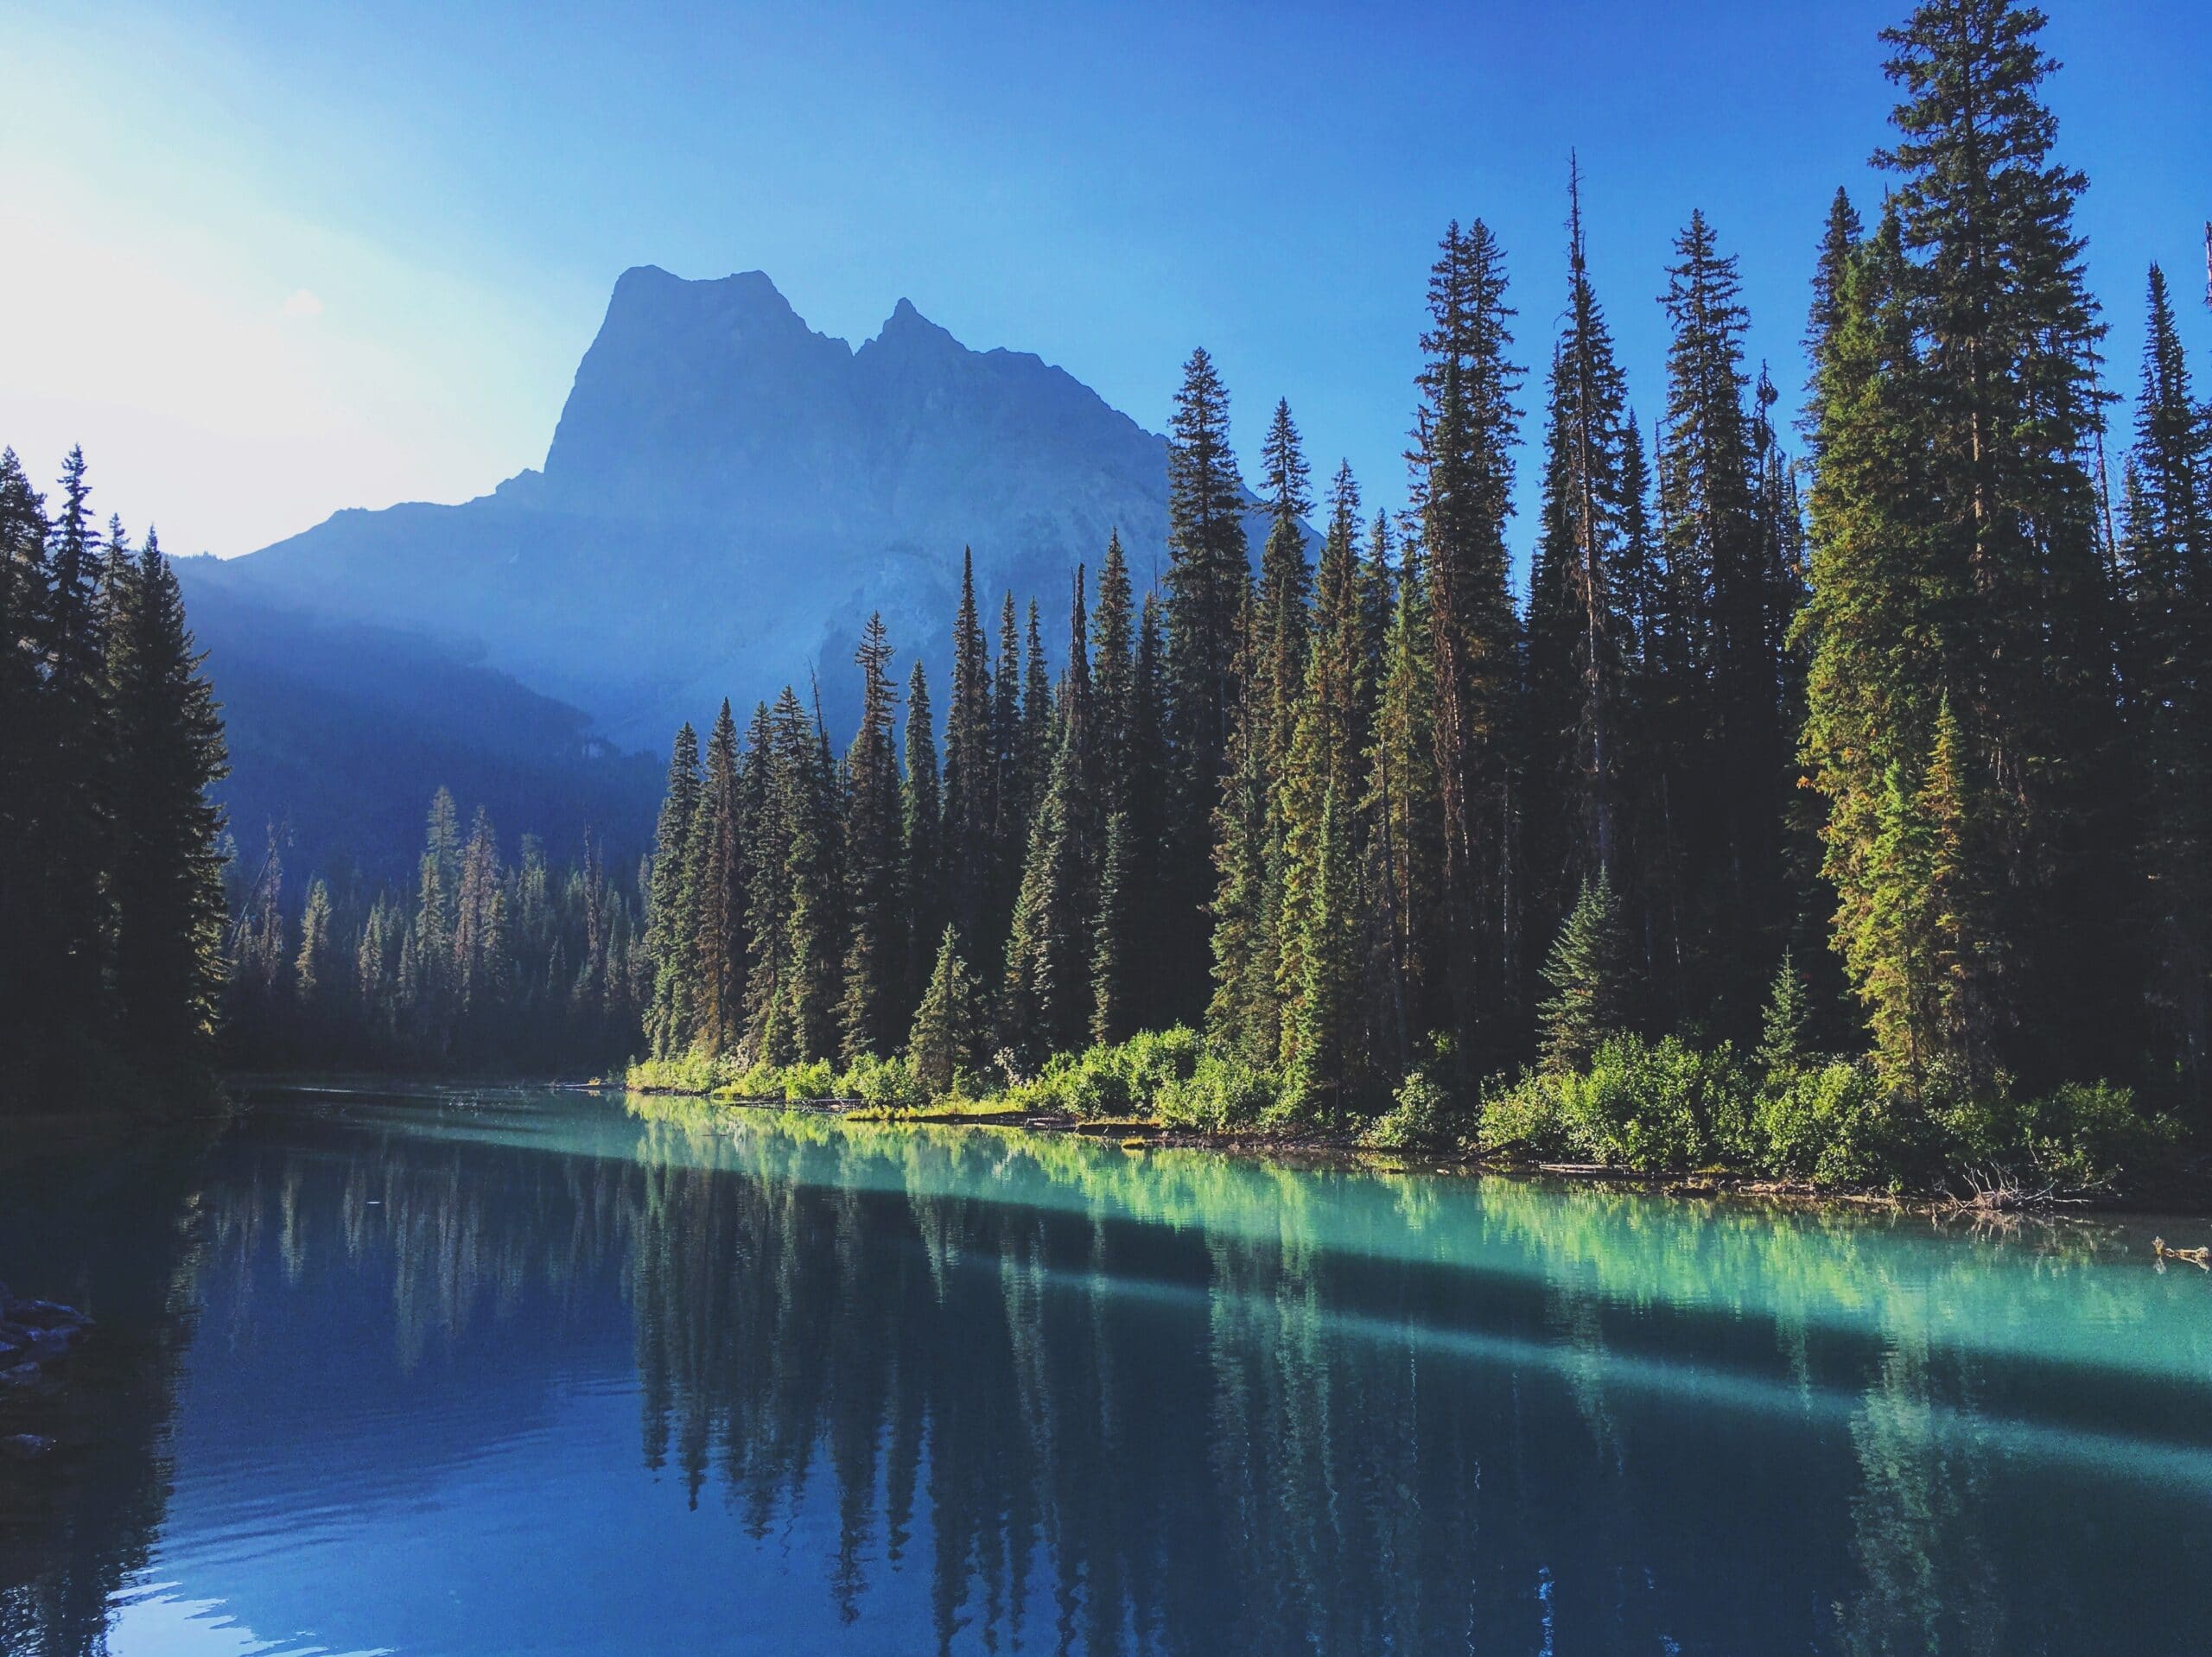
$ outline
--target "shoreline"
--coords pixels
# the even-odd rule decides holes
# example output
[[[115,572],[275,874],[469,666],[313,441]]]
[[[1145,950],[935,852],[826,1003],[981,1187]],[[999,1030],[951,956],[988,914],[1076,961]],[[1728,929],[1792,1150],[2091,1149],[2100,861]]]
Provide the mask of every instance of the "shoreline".
[[[1625,1189],[1683,1200],[1751,1201],[1797,1209],[1850,1209],[1996,1222],[2160,1216],[2212,1222],[2212,1182],[2191,1179],[2186,1190],[2101,1193],[2005,1203],[1930,1192],[1819,1185],[1718,1170],[1651,1173],[1599,1163],[1505,1161],[1465,1152],[1386,1148],[1363,1145],[1351,1135],[1313,1132],[1204,1131],[1136,1120],[1090,1121],[1050,1114],[993,1114],[933,1108],[888,1113],[849,1099],[743,1098],[713,1093],[608,1083],[564,1083],[564,1090],[690,1099],[726,1109],[804,1112],[881,1127],[943,1127],[1056,1134],[1120,1146],[1123,1150],[1192,1149],[1314,1166],[1459,1177],[1491,1177]]]
[[[1930,1190],[1830,1186],[1714,1169],[1650,1173],[1601,1163],[1503,1160],[1461,1151],[1363,1146],[1351,1134],[1255,1130],[1205,1131],[1137,1119],[1084,1120],[1051,1114],[934,1108],[887,1111],[856,1098],[740,1097],[703,1090],[641,1086],[608,1078],[393,1075],[372,1072],[229,1073],[221,1079],[237,1108],[249,1109],[257,1090],[376,1095],[440,1094],[468,1089],[531,1091],[685,1099],[727,1109],[804,1112],[874,1126],[1012,1129],[1120,1145],[1124,1150],[1196,1149],[1313,1166],[1461,1177],[1486,1176],[1625,1189],[1688,1201],[1725,1199],[1799,1209],[1853,1209],[1994,1222],[2166,1216],[2212,1225],[2212,1171],[2196,1169],[2150,1190],[2088,1193],[2042,1200],[1990,1201]]]

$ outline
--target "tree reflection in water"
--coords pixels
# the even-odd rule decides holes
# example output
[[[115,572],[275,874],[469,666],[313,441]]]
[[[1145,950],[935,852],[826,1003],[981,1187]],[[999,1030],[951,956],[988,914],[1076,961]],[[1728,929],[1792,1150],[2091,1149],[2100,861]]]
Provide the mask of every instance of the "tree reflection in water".
[[[500,1409],[536,1419],[559,1355],[602,1359],[638,1397],[644,1468],[677,1481],[695,1514],[726,1508],[744,1547],[788,1546],[809,1504],[835,1515],[811,1573],[861,1650],[886,1584],[920,1578],[939,1650],[1224,1653],[1517,1650],[2088,1650],[2124,1625],[2136,1650],[2180,1649],[2212,1605],[2212,1546],[2205,1533],[2212,1324],[2145,1277],[2116,1272],[2095,1235],[2033,1254],[1924,1235],[1924,1226],[1656,1202],[1621,1193],[1291,1167],[992,1133],[890,1128],[641,1099],[613,1108],[540,1100],[509,1111],[283,1115],[251,1123],[168,1197],[168,1221],[107,1246],[138,1261],[144,1303],[204,1301],[195,1369],[219,1361],[247,1433],[286,1432],[271,1375],[327,1391],[501,1387]],[[110,1464],[130,1476],[100,1496],[87,1479],[71,1521],[0,1580],[8,1650],[96,1651],[101,1603],[144,1562],[160,1518],[174,1338],[115,1399]],[[416,1408],[426,1470],[472,1452],[437,1410]],[[340,1355],[270,1356],[311,1315]],[[2158,1363],[2097,1368],[2130,1342]],[[2107,1466],[2116,1423],[2143,1454]]]

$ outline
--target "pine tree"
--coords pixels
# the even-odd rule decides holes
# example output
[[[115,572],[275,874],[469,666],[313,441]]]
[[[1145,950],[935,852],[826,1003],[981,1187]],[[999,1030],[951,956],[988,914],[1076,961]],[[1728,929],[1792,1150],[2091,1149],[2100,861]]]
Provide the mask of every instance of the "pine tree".
[[[1762,1017],[1761,1038],[1753,1058],[1770,1086],[1786,1077],[1805,1062],[1807,1034],[1811,1023],[1810,996],[1805,976],[1797,968],[1791,954],[1786,950],[1774,979]]]
[[[1090,631],[1093,647],[1091,671],[1094,750],[1101,797],[1113,809],[1126,809],[1134,781],[1136,618],[1125,556],[1117,533],[1111,533],[1099,580]]]
[[[748,878],[745,905],[747,936],[744,1056],[756,1062],[783,1064],[795,1058],[784,1013],[789,963],[792,893],[788,874],[791,835],[778,730],[788,700],[795,714],[796,697],[787,686],[773,713],[766,703],[758,704],[748,727],[745,756],[741,770],[741,795]]]
[[[12,448],[0,450],[0,935],[17,941],[17,947],[0,952],[0,1032],[34,1025],[36,981],[44,960],[42,881],[37,854],[39,784],[42,760],[43,708],[40,668],[42,618],[47,606],[44,506]]]
[[[1019,761],[1022,774],[1023,825],[1048,784],[1056,751],[1055,702],[1049,668],[1041,637],[1040,606],[1033,596],[1027,606],[1023,658],[1023,686]]]
[[[1608,327],[1588,277],[1577,174],[1570,178],[1569,300],[1565,325],[1553,356],[1543,493],[1543,518],[1531,583],[1529,654],[1533,848],[1548,848],[1538,873],[1551,905],[1602,869],[1611,874],[1616,867],[1620,759],[1616,745],[1622,623],[1616,565],[1623,533],[1625,392]]]
[[[1932,749],[1918,766],[1896,762],[1887,778],[1874,834],[1866,850],[1868,896],[1851,913],[1855,930],[1845,938],[1847,957],[1859,965],[1879,1060],[1901,1085],[1916,1093],[1936,1075],[1972,1086],[1992,1081],[2005,1006],[1997,994],[2004,975],[2002,944],[1992,920],[1993,893],[1986,831],[1988,817],[1959,719],[1948,696],[1940,702]]]
[[[1278,776],[1287,756],[1297,708],[1304,687],[1310,617],[1312,581],[1306,556],[1304,520],[1313,509],[1308,488],[1310,473],[1287,400],[1279,400],[1262,451],[1269,530],[1262,551],[1256,601],[1259,639],[1255,668],[1267,707],[1262,763],[1269,778]]]
[[[1579,898],[1560,930],[1542,972],[1552,995],[1541,1008],[1544,1063],[1554,1071],[1568,1072],[1585,1068],[1602,1041],[1628,1029],[1634,999],[1632,956],[1618,898],[1609,877],[1600,871],[1594,879],[1584,881]]]
[[[1816,261],[1813,295],[1803,345],[1807,359],[1814,366],[1815,385],[1844,319],[1843,289],[1853,258],[1863,240],[1863,223],[1846,189],[1840,186],[1833,198]],[[1815,443],[1815,457],[1817,461],[1818,421],[1815,417],[1806,422],[1807,436]]]
[[[113,999],[118,1026],[133,1046],[165,1058],[204,1057],[212,1041],[224,971],[223,816],[210,791],[228,772],[222,724],[173,572],[149,529],[143,551],[121,580],[117,619],[118,672],[111,685],[113,866],[109,886],[113,920]]]
[[[1101,767],[1089,623],[1086,568],[1077,564],[1071,603],[1066,658],[1049,740],[1055,761],[1047,782],[1050,811],[1060,825],[1046,834],[1061,842],[1046,854],[1053,949],[1030,952],[1029,982],[1038,993],[1039,1027],[1050,1032],[1056,1048],[1080,1048],[1096,1006],[1092,969],[1098,922],[1098,896],[1105,830],[1100,790]]]
[[[1327,1100],[1332,1121],[1340,1125],[1346,1093],[1360,1070],[1357,949],[1361,896],[1357,884],[1350,810],[1340,809],[1338,790],[1332,780],[1325,795],[1314,837],[1310,891],[1301,905],[1298,993],[1285,1019],[1284,1045],[1292,1088],[1313,1108]]]
[[[302,911],[300,945],[294,965],[291,984],[303,1010],[312,1017],[329,998],[334,987],[332,955],[332,905],[327,881],[318,876],[310,882]]]
[[[1096,1044],[1123,1042],[1134,1031],[1129,1012],[1133,1005],[1132,978],[1137,966],[1132,949],[1134,932],[1132,912],[1137,900],[1128,814],[1116,809],[1107,816],[1100,867],[1096,917],[1091,940],[1090,1038]]]
[[[694,996],[688,973],[691,962],[694,918],[683,904],[689,849],[702,787],[696,731],[687,721],[676,733],[655,838],[647,898],[645,951],[652,977],[645,1036],[656,1057],[681,1052],[689,1042]],[[427,859],[424,872],[425,909],[430,906],[431,868]],[[448,816],[452,809],[450,796],[440,790]]]
[[[901,901],[905,860],[901,833],[902,813],[894,736],[896,694],[887,670],[892,653],[880,614],[871,615],[855,658],[864,676],[861,725],[847,756],[844,861],[849,931],[840,1016],[843,1056],[848,1062],[864,1055],[887,1055],[895,1048],[899,972],[906,950]]]
[[[1274,1062],[1281,1044],[1281,1006],[1269,893],[1268,809],[1265,755],[1269,708],[1265,680],[1258,667],[1262,644],[1257,606],[1249,590],[1240,618],[1236,680],[1240,693],[1214,816],[1215,890],[1211,907],[1213,990],[1207,1006],[1206,1028],[1210,1041],[1259,1065]]]
[[[746,999],[747,936],[745,906],[749,884],[738,743],[732,708],[726,698],[721,703],[707,744],[696,824],[686,844],[687,894],[692,942],[690,1044],[696,1050],[713,1056],[734,1052],[743,1034]]]
[[[1921,359],[1913,334],[1899,220],[1892,210],[1849,260],[1837,295],[1838,320],[1815,371],[1814,448],[1821,458],[1811,492],[1811,594],[1796,630],[1810,651],[1801,758],[1822,803],[1823,873],[1837,897],[1834,937],[1850,984],[1892,1067],[1914,1074],[1926,1061],[1928,974],[1913,894],[1903,884],[1924,878],[1911,799],[1933,743],[1948,671],[1946,631],[1967,602],[1967,570],[1947,556],[1934,503],[1934,464]]]
[[[973,582],[972,556],[963,553],[962,594],[955,624],[951,682],[946,727],[943,800],[944,882],[951,924],[971,943],[981,934],[989,889],[993,841],[997,818],[997,746],[994,728],[991,678]]]
[[[1208,861],[1238,694],[1232,665],[1240,657],[1240,617],[1250,582],[1243,511],[1244,489],[1230,446],[1227,393],[1202,347],[1186,363],[1169,435],[1169,551],[1165,676],[1167,748],[1173,765],[1162,874],[1163,923],[1157,953],[1170,1005],[1198,999],[1184,963],[1196,957],[1202,945]]]
[[[2123,1025],[2118,1001],[2115,792],[2107,760],[2114,747],[2106,568],[2099,547],[2097,490],[2088,467],[2101,420],[2096,352],[2104,330],[2083,277],[2083,244],[2071,221],[2084,178],[2050,160],[2057,127],[2040,86],[2055,66],[2037,43],[2043,15],[2012,0],[1926,0],[1903,27],[1885,32],[1890,77],[1904,95],[1892,117],[1897,141],[1877,159],[1895,174],[1906,295],[1923,356],[1921,383],[1931,473],[1923,502],[1967,600],[1944,628],[1944,685],[1987,787],[1986,839],[2007,898],[1989,917],[2006,969],[2002,1065],[2033,1085],[2067,1064],[2095,1066],[2120,1056],[2108,1044]]]
[[[1079,719],[1065,721],[1049,784],[1033,821],[1029,846],[1010,927],[1001,1017],[1001,1044],[1032,1070],[1052,1052],[1081,1046],[1096,1000],[1091,980],[1095,873],[1083,829],[1091,804],[1084,775],[1082,723]]]
[[[1412,1067],[1417,1041],[1437,1025],[1440,955],[1441,818],[1434,771],[1433,682],[1429,651],[1433,634],[1416,545],[1405,545],[1375,719],[1364,808],[1370,871],[1365,882],[1376,903],[1375,943],[1368,957],[1369,996],[1389,1066],[1401,1075]],[[1387,522],[1379,513],[1375,522],[1373,562],[1382,564],[1389,557]]]
[[[45,598],[32,644],[42,665],[37,719],[41,733],[35,782],[37,830],[28,866],[41,876],[36,905],[44,940],[32,952],[46,967],[31,987],[34,1006],[45,1010],[32,1024],[92,1026],[99,1022],[105,925],[103,867],[109,841],[106,638],[100,588],[102,566],[82,448],[73,448],[65,462],[60,485],[61,499],[47,536]]]
[[[480,1025],[486,1013],[499,1006],[507,988],[505,949],[506,916],[496,840],[486,809],[480,804],[474,817],[471,834],[462,853],[454,906],[454,975],[457,1013]]]
[[[777,988],[773,1041],[764,1041],[762,1057],[774,1063],[809,1062],[834,1056],[839,1048],[837,1017],[844,936],[840,837],[834,778],[819,726],[807,719],[791,688],[786,686],[772,714],[773,741],[771,784],[787,898],[785,950]]]
[[[2149,320],[2120,550],[2127,703],[2141,797],[2137,811],[2144,922],[2152,944],[2148,994],[2153,1063],[2201,1108],[2212,1065],[2212,412],[2196,403],[2164,274],[2154,263],[2149,276]]]
[[[983,1016],[974,981],[959,952],[957,929],[948,925],[942,936],[932,973],[923,994],[909,1037],[908,1054],[918,1083],[932,1095],[949,1094],[963,1076],[975,1072],[981,1064]]]
[[[1676,943],[1691,964],[1691,1006],[1714,1013],[1724,1029],[1745,1024],[1760,987],[1748,969],[1770,955],[1786,922],[1780,855],[1788,749],[1773,633],[1773,574],[1758,498],[1761,459],[1744,399],[1743,337],[1748,326],[1735,257],[1723,255],[1703,213],[1695,212],[1679,238],[1662,304],[1671,325],[1659,492],[1663,557],[1676,621],[1666,664],[1670,679],[1687,670],[1690,682],[1656,686],[1673,717],[1665,749],[1669,808],[1681,815],[1688,936]]]
[[[1478,220],[1457,242],[1450,232],[1430,281],[1431,329],[1423,336],[1429,359],[1420,381],[1424,401],[1421,498],[1433,697],[1435,769],[1442,816],[1443,884],[1450,1017],[1459,1052],[1503,1055],[1516,1038],[1511,1026],[1517,987],[1508,975],[1506,893],[1508,801],[1520,672],[1505,528],[1510,507],[1519,372],[1505,358],[1511,342],[1503,256],[1487,227]]]
[[[942,795],[933,718],[924,665],[918,658],[912,670],[907,690],[900,803],[904,861],[902,905],[906,956],[893,1017],[901,1025],[909,1022],[928,974],[927,941],[938,935],[948,919],[944,888]]]
[[[1336,1028],[1326,1021],[1350,1016],[1339,1008],[1306,1011],[1304,998],[1316,982],[1332,994],[1341,990],[1337,965],[1325,965],[1318,980],[1309,971],[1305,950],[1317,938],[1337,949],[1336,929],[1357,921],[1348,892],[1326,893],[1326,859],[1340,852],[1348,868],[1357,871],[1362,854],[1358,802],[1373,701],[1357,547],[1360,500],[1349,466],[1342,466],[1332,486],[1331,511],[1320,560],[1317,600],[1288,750],[1279,763],[1269,798],[1281,869],[1273,912],[1277,991],[1282,1003],[1281,1057],[1294,1060],[1309,1028]],[[1344,966],[1357,964],[1357,940],[1343,941]],[[1324,833],[1324,815],[1336,809],[1333,847]]]
[[[992,712],[995,812],[989,844],[989,879],[985,912],[994,924],[1002,919],[1019,877],[1033,797],[1030,786],[1033,779],[1023,706],[1024,671],[1020,632],[1014,594],[1009,590],[1002,597]],[[1002,930],[991,932],[990,942],[1002,944]]]

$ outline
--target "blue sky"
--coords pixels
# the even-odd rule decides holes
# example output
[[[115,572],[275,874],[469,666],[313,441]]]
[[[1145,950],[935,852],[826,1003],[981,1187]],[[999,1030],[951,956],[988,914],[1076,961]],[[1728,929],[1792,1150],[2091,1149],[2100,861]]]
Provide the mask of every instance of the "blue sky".
[[[1509,252],[1524,362],[1544,360],[1562,295],[1568,150],[1581,155],[1592,269],[1646,419],[1660,400],[1662,274],[1673,234],[1698,206],[1742,259],[1754,340],[1794,403],[1810,251],[1834,185],[1869,194],[1890,102],[1877,35],[1905,0],[1791,5],[1700,0],[1392,6],[735,5],[136,4],[16,0],[0,22],[10,91],[0,103],[0,434],[42,475],[79,439],[92,460],[99,509],[159,520],[172,551],[245,552],[347,505],[465,498],[542,459],[575,366],[622,268],[651,262],[692,277],[763,268],[816,328],[859,341],[905,296],[970,345],[1034,350],[1157,430],[1191,346],[1205,343],[1225,373],[1247,455],[1276,396],[1291,399],[1319,475],[1347,455],[1375,502],[1399,499],[1425,270],[1446,219],[1485,217]],[[2212,321],[2200,303],[2202,221],[2212,213],[2212,9],[2199,0],[2049,0],[2063,156],[2093,179],[2083,215],[2118,386],[2133,392],[2145,263],[2156,257],[2177,281],[2199,376],[2212,383]]]

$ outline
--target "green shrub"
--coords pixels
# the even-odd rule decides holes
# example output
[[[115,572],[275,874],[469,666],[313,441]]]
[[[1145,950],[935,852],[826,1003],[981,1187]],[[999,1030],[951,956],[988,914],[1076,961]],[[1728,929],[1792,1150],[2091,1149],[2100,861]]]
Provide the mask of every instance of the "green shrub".
[[[1279,1125],[1282,1119],[1284,1089],[1279,1074],[1230,1057],[1207,1053],[1199,1055],[1189,1076],[1169,1082],[1154,1095],[1154,1113],[1164,1125],[1209,1132]]]
[[[1479,1142],[1484,1151],[1514,1160],[1560,1159],[1569,1153],[1567,1124],[1560,1101],[1561,1076],[1527,1070],[1510,1084],[1485,1094],[1481,1108]]]
[[[1924,1159],[1926,1148],[1918,1111],[1890,1091],[1870,1063],[1839,1061],[1790,1067],[1770,1073],[1757,1107],[1758,1164],[1764,1171],[1802,1178],[1823,1186],[1896,1185]]]
[[[625,1085],[635,1090],[684,1094],[707,1094],[728,1079],[721,1063],[701,1053],[686,1053],[668,1057],[642,1060],[628,1066]]]
[[[1684,1170],[1722,1160],[1742,1165],[1751,1152],[1751,1099],[1748,1082],[1729,1044],[1702,1053],[1675,1036],[1653,1044],[1630,1035],[1602,1042],[1587,1072],[1559,1078],[1560,1108],[1570,1147],[1593,1160],[1644,1172]]]
[[[909,1060],[902,1055],[886,1059],[866,1054],[855,1060],[836,1081],[836,1092],[841,1096],[859,1100],[866,1108],[887,1111],[916,1109],[925,1107],[930,1101]]]
[[[1940,1102],[1936,1113],[1946,1139],[1947,1162],[1955,1169],[1995,1170],[2076,1190],[2107,1190],[2147,1171],[2179,1143],[2178,1127],[2167,1119],[2145,1117],[2137,1108],[2130,1090],[2099,1082],[2067,1084],[2038,1098],[2023,1099],[2001,1087],[1963,1094]]]
[[[1186,1026],[1142,1032],[1119,1044],[1093,1046],[1081,1052],[1052,1055],[1035,1078],[1007,1091],[1034,1111],[1065,1114],[1085,1120],[1116,1119],[1152,1112],[1161,1093],[1189,1080],[1200,1061],[1201,1044],[1196,1032]]]
[[[2177,1149],[2183,1137],[2178,1124],[2170,1119],[2146,1117],[2139,1110],[2130,1090],[2101,1082],[2067,1084],[2034,1101],[2028,1109],[2027,1150],[2035,1167],[2060,1184],[2081,1189],[2105,1188],[2142,1175]]]
[[[1463,1140],[1465,1125],[1447,1090],[1424,1070],[1415,1069],[1397,1089],[1391,1108],[1367,1126],[1360,1137],[1363,1144],[1377,1149],[1457,1149]]]
[[[836,1096],[837,1076],[834,1067],[828,1059],[785,1067],[781,1075],[782,1096],[789,1102],[815,1101]]]

